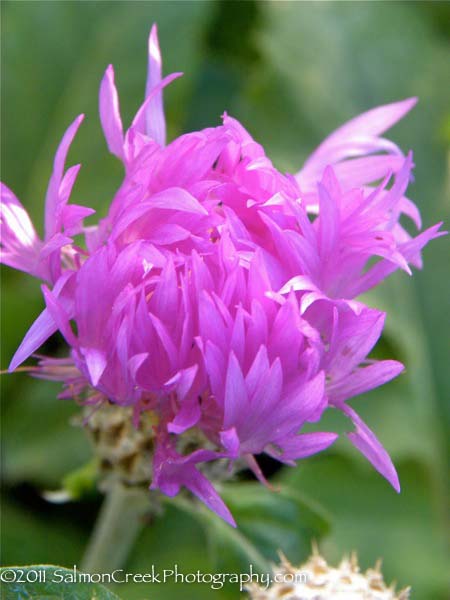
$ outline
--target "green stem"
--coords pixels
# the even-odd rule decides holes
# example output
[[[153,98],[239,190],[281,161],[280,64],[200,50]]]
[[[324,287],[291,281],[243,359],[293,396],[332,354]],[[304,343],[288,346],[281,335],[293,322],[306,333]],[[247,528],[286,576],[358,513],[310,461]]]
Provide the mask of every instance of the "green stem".
[[[123,566],[145,522],[144,515],[151,510],[151,501],[148,490],[137,488],[126,487],[117,482],[107,493],[87,548],[81,564],[81,571],[96,573],[110,572]]]

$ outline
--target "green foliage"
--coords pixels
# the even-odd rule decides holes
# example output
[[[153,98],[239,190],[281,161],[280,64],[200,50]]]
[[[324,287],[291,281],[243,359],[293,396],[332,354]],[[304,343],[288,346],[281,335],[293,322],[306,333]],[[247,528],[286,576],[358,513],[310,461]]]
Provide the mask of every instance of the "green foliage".
[[[183,500],[177,500],[176,505],[198,519],[204,527],[208,546],[208,554],[212,567],[219,572],[227,572],[244,567],[250,563],[257,569],[264,572],[270,572],[270,563],[277,560],[279,550],[290,556],[306,556],[311,551],[311,539],[317,540],[329,531],[330,525],[328,516],[321,506],[288,485],[284,484],[278,489],[270,490],[261,487],[259,483],[246,483],[239,482],[221,486],[220,493],[232,512],[237,522],[237,530],[230,527],[201,505],[197,506]]]
[[[66,126],[81,111],[87,115],[69,158],[71,163],[84,161],[73,202],[95,206],[102,216],[123,174],[116,160],[108,154],[99,126],[97,103],[98,86],[107,63],[114,63],[124,123],[128,124],[143,96],[146,67],[146,37],[152,21],[158,21],[165,73],[180,70],[186,74],[165,91],[170,138],[188,129],[216,125],[225,109],[243,122],[280,168],[295,172],[317,142],[346,119],[377,104],[417,94],[421,102],[391,134],[404,149],[415,149],[416,179],[410,193],[422,211],[425,227],[448,216],[449,179],[446,165],[450,123],[445,20],[449,11],[445,3],[235,2],[4,2],[2,8],[2,178],[23,202],[40,230],[44,197],[54,151]],[[212,515],[184,500],[168,501],[164,514],[143,531],[126,567],[131,572],[147,572],[152,563],[162,570],[177,563],[185,573],[228,569],[245,570],[250,562],[264,570],[280,548],[295,562],[306,558],[312,538],[322,538],[325,553],[332,562],[355,548],[366,568],[382,555],[386,578],[412,585],[417,599],[438,600],[445,597],[445,506],[446,500],[445,429],[450,423],[447,341],[449,337],[446,301],[449,294],[447,240],[437,240],[425,251],[425,269],[411,280],[399,273],[368,299],[388,312],[387,327],[377,353],[404,361],[408,370],[396,381],[355,401],[354,406],[369,422],[398,464],[403,493],[397,496],[344,439],[323,455],[306,460],[295,469],[282,469],[274,482],[282,491],[273,493],[253,483],[224,485],[221,492],[240,526],[236,532]],[[21,486],[30,486],[37,496],[47,490],[60,488],[64,475],[81,468],[65,482],[74,495],[84,495],[93,473],[80,467],[90,461],[90,449],[82,430],[67,423],[78,411],[72,403],[56,400],[59,385],[35,380],[21,373],[2,377],[3,482],[2,551],[4,564],[57,563],[70,567],[79,562],[98,503],[68,509],[17,496]],[[6,367],[16,347],[43,306],[38,284],[23,275],[4,269],[2,296],[2,369]],[[116,585],[115,592],[131,600],[148,596],[202,600],[213,596],[209,586],[168,583],[152,588],[142,584]],[[228,586],[213,593],[218,598],[236,598],[236,587]],[[63,352],[58,338],[49,350]],[[51,597],[52,590],[39,591],[42,598]],[[87,511],[86,523],[76,512]]]
[[[77,582],[78,574],[73,571],[56,566],[44,565],[33,565],[24,567],[10,567],[0,569],[0,578],[4,586],[4,600],[58,600],[62,598],[66,600],[120,600],[119,597],[100,584],[92,583]],[[10,581],[15,578],[15,582]]]
[[[86,495],[91,494],[94,492],[98,477],[98,461],[95,457],[84,465],[67,474],[63,479],[62,484],[63,492],[67,493],[71,499],[79,499]]]
[[[261,487],[260,482],[230,484],[222,489],[222,496],[236,517],[239,531],[254,543],[266,557],[272,561],[277,561],[278,549],[292,557],[309,555],[311,548],[311,539],[318,540],[330,530],[330,517],[320,505],[296,489],[283,483],[272,491]],[[222,553],[219,539],[216,543]]]

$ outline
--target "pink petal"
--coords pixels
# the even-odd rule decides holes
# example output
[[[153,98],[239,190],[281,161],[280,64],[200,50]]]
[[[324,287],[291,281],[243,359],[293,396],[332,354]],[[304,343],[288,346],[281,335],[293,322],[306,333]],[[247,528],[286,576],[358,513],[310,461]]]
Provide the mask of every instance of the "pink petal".
[[[235,428],[233,427],[231,428],[220,432],[220,440],[222,445],[225,449],[229,457],[234,459],[238,458],[239,454],[240,442]]]
[[[245,378],[245,383],[248,394],[250,398],[254,397],[260,382],[263,376],[270,368],[266,345],[261,345]]]
[[[124,161],[124,140],[123,127],[120,112],[118,95],[114,80],[114,70],[111,64],[106,70],[100,86],[99,99],[99,108],[101,124],[109,150],[120,159]]]
[[[146,134],[163,147],[166,142],[166,127],[163,104],[163,95],[161,89],[153,98],[146,108]],[[152,91],[161,82],[162,68],[162,61],[157,32],[157,27],[155,23],[151,29],[148,44],[148,71],[145,96],[148,97]]]
[[[39,255],[42,243],[38,237],[28,214],[20,202],[9,188],[1,182],[0,228],[1,250],[0,258],[1,262],[17,269],[24,271],[33,275],[38,276],[38,269]]]
[[[275,458],[284,462],[288,462],[313,455],[328,448],[338,437],[336,433],[320,432],[301,434],[286,439],[280,440],[280,452],[274,448],[270,447],[265,451]]]
[[[347,435],[353,445],[368,459],[378,472],[388,480],[397,492],[400,492],[400,484],[396,470],[388,454],[374,434],[361,419],[354,410],[344,404],[343,410],[352,420],[357,430]]]
[[[318,235],[319,246],[322,259],[325,262],[334,250],[339,238],[339,231],[340,219],[339,208],[337,204],[336,199],[330,192],[324,181],[318,184],[319,200]],[[330,168],[324,172],[324,179],[334,177]]]
[[[320,416],[326,407],[326,398],[324,393],[325,387],[325,375],[322,370],[312,379],[305,383],[300,376],[283,390],[282,401],[279,406],[277,418],[284,428],[290,419],[291,431],[300,428],[307,421],[317,420]]]
[[[232,526],[236,528],[236,523],[227,507],[213,486],[205,476],[195,469],[190,476],[185,478],[184,485],[188,489],[195,495],[209,508],[224,520]]]
[[[328,389],[329,400],[334,404],[339,404],[348,399],[380,386],[398,376],[404,369],[404,365],[399,362],[392,360],[384,360],[369,366],[358,369],[341,380],[330,385]]]
[[[19,347],[15,353],[8,368],[9,373],[13,371],[44,343],[57,329],[58,327],[48,308],[45,308],[29,329]],[[53,293],[56,297],[60,296],[68,282],[73,278],[75,272],[67,271],[60,278],[54,286]],[[70,316],[73,309],[69,304],[65,306]]]
[[[329,352],[330,364],[328,368],[329,374],[339,380],[343,375],[348,373],[356,367],[364,360],[379,338],[385,322],[385,313],[372,309],[365,309],[357,316],[352,312],[347,312],[339,311],[338,316],[338,331],[335,342],[331,344]]]
[[[73,187],[81,166],[80,164],[71,167],[67,170],[61,182],[59,189],[59,194],[60,202],[63,206],[67,203],[72,191]]]
[[[340,183],[345,190],[366,185],[381,179],[389,173],[399,171],[404,163],[404,157],[396,155],[377,155],[357,158],[334,165],[334,169],[337,177]]]
[[[442,221],[424,231],[414,238],[407,242],[400,244],[398,249],[407,262],[420,261],[420,252],[431,240],[448,234],[447,232],[438,230],[442,225]],[[376,264],[359,279],[355,284],[351,292],[351,296],[359,295],[367,291],[378,284],[384,279],[398,269],[397,264],[387,260],[382,260]]]
[[[45,239],[49,239],[57,231],[57,224],[56,220],[58,212],[58,206],[61,201],[59,192],[63,178],[66,158],[71,144],[81,123],[84,119],[84,115],[79,115],[69,127],[66,131],[58,147],[54,161],[53,170],[47,190],[45,204]]]
[[[69,345],[76,348],[78,344],[76,339],[70,326],[70,314],[62,304],[56,294],[48,289],[47,286],[43,285],[42,290],[46,303],[47,308],[50,314]]]
[[[307,162],[314,156],[316,157],[327,152],[329,148],[339,143],[344,143],[355,136],[377,136],[383,133],[404,117],[417,103],[417,98],[410,98],[405,100],[377,107],[363,113],[347,122],[336,130],[324,140]]]
[[[161,274],[160,279],[156,286],[152,297],[150,301],[150,310],[167,324],[173,324],[174,315],[177,313],[178,303],[178,283],[176,271],[171,257],[169,257],[166,265]]]
[[[225,383],[224,416],[224,421],[223,425],[226,430],[240,421],[248,405],[248,398],[244,378],[240,366],[234,353],[230,352],[226,378]]]
[[[97,386],[105,369],[107,364],[106,357],[103,351],[95,348],[81,348],[82,352],[85,358],[86,364],[93,387]]]
[[[146,124],[147,110],[155,98],[157,98],[158,94],[162,94],[162,89],[168,85],[184,73],[177,72],[167,76],[151,89],[144,102],[141,106],[133,119],[132,126],[134,128],[139,132],[145,133],[146,129]]]

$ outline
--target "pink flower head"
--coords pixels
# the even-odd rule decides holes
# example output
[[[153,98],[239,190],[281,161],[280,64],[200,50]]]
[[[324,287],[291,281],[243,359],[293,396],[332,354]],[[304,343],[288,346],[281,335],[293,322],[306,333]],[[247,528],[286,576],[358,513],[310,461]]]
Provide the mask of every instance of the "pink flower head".
[[[2,185],[2,262],[42,279],[46,307],[26,335],[10,364],[13,371],[59,329],[71,350],[66,359],[42,358],[31,374],[64,382],[62,395],[93,405],[106,402],[133,407],[135,425],[146,410],[157,414],[152,487],[172,497],[184,486],[230,523],[234,520],[203,471],[209,461],[244,459],[260,480],[265,481],[254,456],[263,452],[287,464],[327,448],[338,436],[332,432],[301,433],[305,423],[319,421],[329,406],[341,410],[356,426],[348,438],[398,491],[398,477],[386,450],[346,401],[397,376],[404,366],[395,361],[373,361],[366,358],[382,333],[384,314],[355,299],[399,268],[410,273],[410,265],[421,267],[420,250],[432,239],[441,235],[438,224],[412,238],[399,222],[403,214],[421,228],[419,211],[406,195],[413,165],[411,152],[406,157],[395,144],[379,136],[412,108],[414,99],[376,108],[342,126],[322,143],[296,175],[281,174],[240,123],[225,113],[222,125],[183,135],[167,144],[162,91],[179,73],[163,78],[161,58],[155,25],[149,38],[149,64],[145,99],[127,131],[123,128],[112,66],[108,66],[100,87],[100,118],[108,147],[124,164],[125,176],[106,217],[95,227],[84,228],[82,220],[94,211],[67,203],[80,165],[65,170],[66,154],[83,117],[78,117],[65,133],[56,155],[45,203],[45,237],[39,239],[24,208],[7,187]],[[178,441],[194,428],[206,445],[184,454]],[[73,235],[84,233],[85,249],[74,243]]]

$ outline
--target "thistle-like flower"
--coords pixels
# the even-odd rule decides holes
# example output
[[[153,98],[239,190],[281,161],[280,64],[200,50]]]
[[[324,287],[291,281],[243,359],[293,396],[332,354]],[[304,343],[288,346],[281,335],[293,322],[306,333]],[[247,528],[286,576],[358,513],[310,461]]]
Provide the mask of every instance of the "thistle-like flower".
[[[33,324],[10,363],[13,371],[59,329],[71,350],[65,359],[42,358],[31,374],[64,382],[62,396],[95,407],[111,404],[127,408],[134,427],[152,441],[151,487],[172,497],[184,486],[231,524],[235,521],[202,470],[202,465],[225,458],[232,464],[244,459],[260,480],[265,481],[254,456],[264,452],[287,464],[327,448],[338,436],[332,432],[300,433],[304,423],[317,421],[329,406],[343,411],[356,426],[348,438],[399,491],[397,473],[386,451],[346,400],[397,377],[404,367],[396,361],[372,361],[367,357],[383,330],[384,314],[354,299],[399,268],[410,273],[410,265],[421,266],[420,250],[432,239],[441,235],[438,224],[412,238],[399,222],[404,214],[421,227],[419,211],[405,195],[413,166],[411,153],[405,156],[395,144],[379,136],[412,108],[414,98],[374,109],[344,125],[323,142],[296,175],[282,175],[239,122],[224,113],[222,125],[183,135],[166,145],[162,89],[181,74],[177,73],[162,78],[156,26],[149,38],[149,64],[145,101],[124,133],[112,66],[108,66],[100,87],[100,118],[108,147],[123,163],[125,175],[106,216],[94,227],[85,227],[82,220],[94,211],[68,202],[80,165],[64,169],[69,148],[84,116],[79,116],[66,131],[56,154],[45,202],[45,236],[41,241],[21,203],[7,187],[2,185],[2,262],[41,279],[46,307]],[[198,440],[191,453],[183,439]],[[73,238],[83,233],[84,246]]]
[[[355,552],[351,555],[350,559],[344,558],[338,567],[329,566],[316,548],[313,553],[306,562],[298,567],[292,566],[285,557],[281,554],[281,563],[274,568],[273,583],[270,587],[266,589],[254,583],[247,586],[250,600],[401,600],[408,600],[410,588],[406,588],[396,594],[395,585],[387,586],[381,572],[381,564],[379,560],[373,569],[368,569],[364,574],[360,570]]]

